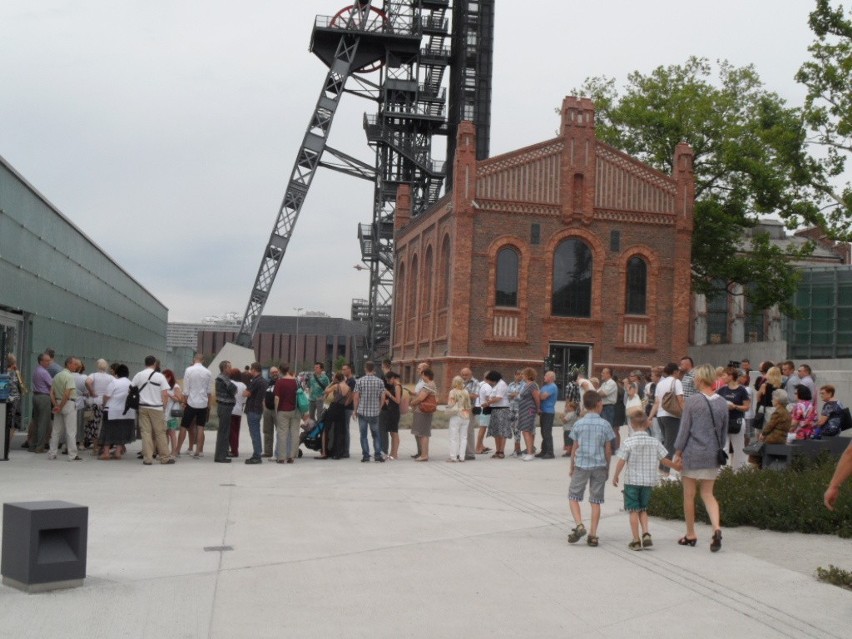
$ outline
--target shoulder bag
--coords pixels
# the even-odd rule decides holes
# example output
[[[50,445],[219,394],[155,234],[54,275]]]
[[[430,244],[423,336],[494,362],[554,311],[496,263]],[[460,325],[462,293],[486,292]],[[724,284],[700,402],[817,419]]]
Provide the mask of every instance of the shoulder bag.
[[[676,390],[674,380],[669,391],[663,394],[661,401],[661,407],[672,416],[678,417],[682,417],[682,408],[677,399]]]

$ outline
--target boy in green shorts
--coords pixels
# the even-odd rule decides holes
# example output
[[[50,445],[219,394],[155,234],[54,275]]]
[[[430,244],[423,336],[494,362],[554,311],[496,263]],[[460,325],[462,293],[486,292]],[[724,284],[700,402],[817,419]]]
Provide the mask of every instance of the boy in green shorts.
[[[631,550],[641,550],[652,546],[652,538],[649,532],[647,509],[652,488],[658,484],[658,464],[673,468],[672,462],[666,458],[667,451],[664,445],[648,433],[649,421],[643,410],[636,410],[629,415],[630,425],[633,432],[622,444],[616,455],[618,460],[612,482],[617,488],[620,474],[626,465],[624,496],[625,509],[630,513],[630,523],[633,539],[628,546]],[[639,531],[641,525],[642,535],[640,540]]]

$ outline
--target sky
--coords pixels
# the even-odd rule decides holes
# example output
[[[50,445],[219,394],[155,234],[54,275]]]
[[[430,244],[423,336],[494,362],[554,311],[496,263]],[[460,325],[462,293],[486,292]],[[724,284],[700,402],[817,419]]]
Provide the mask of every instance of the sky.
[[[204,316],[244,311],[300,145],[328,69],[308,50],[315,15],[332,15],[347,4],[340,0],[230,0],[3,0],[0,4],[0,155],[111,257],[169,308],[169,321],[200,321]],[[813,38],[806,23],[814,0],[716,0],[712,1],[616,0],[595,3],[560,0],[498,1],[496,6],[491,145],[492,156],[552,138],[559,127],[556,107],[589,76],[607,75],[623,85],[628,73],[684,62],[691,55],[727,60],[737,66],[754,64],[766,87],[799,106],[806,92],[793,79]],[[320,168],[307,197],[264,313],[291,316],[297,307],[348,319],[352,297],[368,298],[369,273],[352,268],[361,262],[356,225],[371,221],[372,184]],[[363,113],[375,111],[375,103],[344,95],[328,140],[330,145],[372,164],[362,125]],[[443,159],[443,144],[436,144],[435,159]]]

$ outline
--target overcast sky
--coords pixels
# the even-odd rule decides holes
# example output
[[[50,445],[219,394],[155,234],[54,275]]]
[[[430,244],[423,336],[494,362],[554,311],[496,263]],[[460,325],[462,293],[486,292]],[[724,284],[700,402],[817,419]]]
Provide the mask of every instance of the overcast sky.
[[[0,154],[92,239],[169,308],[170,321],[197,321],[207,315],[244,310],[300,144],[327,69],[308,49],[315,15],[331,15],[347,4],[340,0],[301,2],[277,0],[1,0],[0,5]],[[589,75],[608,75],[622,83],[629,72],[684,62],[690,54],[728,60],[738,66],[754,63],[766,86],[797,106],[805,92],[792,80],[813,38],[806,24],[813,0],[721,0],[694,2],[667,0],[612,0],[596,3],[561,0],[497,1],[491,151],[496,155],[552,137],[559,126],[554,108]],[[294,306],[349,318],[351,298],[368,296],[368,274],[351,268],[360,261],[356,224],[371,221],[371,184],[322,169],[315,178],[264,313],[292,315]],[[329,140],[330,145],[372,163],[360,118],[375,109],[372,103],[347,95],[339,108]]]

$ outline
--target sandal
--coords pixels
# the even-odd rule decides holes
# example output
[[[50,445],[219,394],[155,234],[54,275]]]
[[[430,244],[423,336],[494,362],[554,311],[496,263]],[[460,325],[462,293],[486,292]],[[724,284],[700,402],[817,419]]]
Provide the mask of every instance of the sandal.
[[[591,547],[597,547],[599,544],[599,538],[596,536],[589,535],[587,538],[587,545]]]
[[[635,539],[629,543],[628,546],[629,549],[635,551],[640,551],[644,548],[643,547],[642,541]]]
[[[686,535],[677,541],[678,545],[694,547],[697,542],[697,538],[688,538]]]
[[[500,459],[504,459],[506,455],[502,452],[498,451],[493,454],[492,454],[491,458]]]
[[[486,454],[492,451],[492,449],[488,447],[486,447],[481,450],[477,451],[476,450],[476,454]]]
[[[643,548],[649,548],[653,546],[653,542],[650,533],[644,533],[642,536],[641,541]]]
[[[418,457],[413,461],[418,462],[424,462],[428,461],[429,458],[428,457],[424,457],[420,456],[422,457]]]
[[[584,536],[586,535],[586,530],[583,524],[578,524],[569,534],[567,538],[568,543],[575,543]]]
[[[721,545],[722,537],[721,530],[717,529],[713,534],[711,542],[710,547],[711,552],[716,552],[721,549]]]

